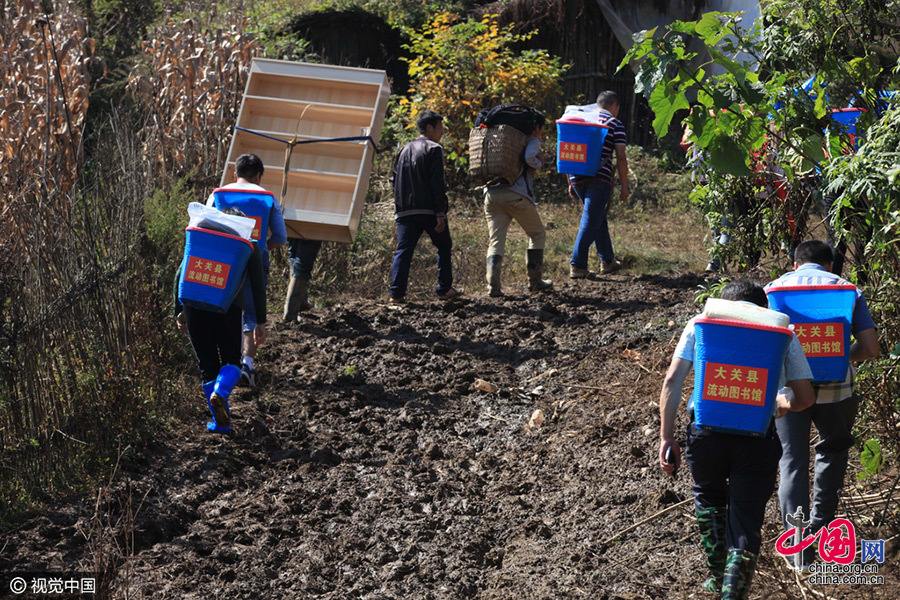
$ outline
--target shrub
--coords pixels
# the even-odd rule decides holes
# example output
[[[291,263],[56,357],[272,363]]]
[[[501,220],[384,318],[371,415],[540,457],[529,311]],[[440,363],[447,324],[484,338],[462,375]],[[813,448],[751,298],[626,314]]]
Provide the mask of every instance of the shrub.
[[[446,136],[442,142],[448,163],[460,170],[467,166],[466,147],[468,133],[479,110],[501,103],[520,103],[555,111],[562,94],[560,80],[567,66],[544,50],[515,50],[516,46],[534,36],[535,32],[520,34],[511,26],[501,26],[496,15],[487,15],[480,20],[470,19],[463,21],[454,15],[444,12],[438,14],[419,31],[410,30],[407,48],[414,57],[408,62],[411,81],[410,97],[400,100],[411,129],[418,113],[425,109],[435,110],[445,117]]]

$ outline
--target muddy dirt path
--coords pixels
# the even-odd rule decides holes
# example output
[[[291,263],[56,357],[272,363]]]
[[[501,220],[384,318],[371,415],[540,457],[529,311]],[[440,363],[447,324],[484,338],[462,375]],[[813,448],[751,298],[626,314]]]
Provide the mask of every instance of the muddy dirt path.
[[[683,323],[695,311],[696,276],[616,276],[564,285],[545,296],[514,295],[501,301],[478,297],[451,303],[425,302],[397,308],[374,302],[350,302],[312,313],[296,326],[278,325],[261,359],[265,372],[259,392],[242,392],[233,404],[237,433],[229,439],[205,435],[200,403],[190,420],[144,455],[123,461],[114,489],[100,506],[111,518],[138,508],[133,535],[119,542],[132,559],[116,565],[110,585],[114,598],[571,598],[620,599],[710,597],[697,592],[703,569],[689,502],[608,544],[603,541],[643,518],[689,498],[688,473],[666,479],[655,466],[658,429],[656,402],[663,373]],[[96,499],[79,500],[27,523],[3,542],[2,570],[39,566],[70,570],[103,558],[102,546],[84,543]],[[782,598],[800,597],[767,549],[753,597]],[[495,394],[472,389],[476,377],[500,387]],[[536,408],[545,414],[541,427],[527,426]],[[776,535],[773,501],[768,534]]]

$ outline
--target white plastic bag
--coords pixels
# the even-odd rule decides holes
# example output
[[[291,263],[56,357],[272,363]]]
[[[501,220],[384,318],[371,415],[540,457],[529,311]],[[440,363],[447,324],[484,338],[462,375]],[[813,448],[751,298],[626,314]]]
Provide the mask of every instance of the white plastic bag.
[[[255,221],[250,218],[227,214],[215,208],[196,202],[191,202],[188,207],[188,213],[190,218],[189,227],[198,227],[209,228],[210,223],[217,224],[232,231],[237,235],[247,240],[251,240],[251,235],[255,226]]]
[[[716,298],[709,298],[706,302],[703,312],[704,316],[709,318],[733,320],[769,326],[787,328],[790,322],[788,315],[747,302],[732,301]]]
[[[565,110],[562,119],[570,119],[583,121],[589,123],[600,124],[600,107],[595,103],[587,105],[568,105]]]

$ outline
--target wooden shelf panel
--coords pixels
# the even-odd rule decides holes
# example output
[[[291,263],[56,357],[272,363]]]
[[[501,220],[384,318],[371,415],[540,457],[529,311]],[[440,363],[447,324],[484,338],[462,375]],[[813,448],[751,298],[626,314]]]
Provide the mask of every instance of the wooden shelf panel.
[[[283,202],[286,209],[326,213],[342,219],[348,219],[353,207],[353,195],[356,185],[356,176],[348,176],[308,172],[291,171],[288,177],[288,190]],[[282,181],[282,170],[278,168],[267,168],[259,185],[274,193],[277,199],[281,193]],[[226,170],[229,178],[234,179],[234,164],[229,164]]]
[[[288,106],[289,110],[285,110],[285,104],[271,101],[259,102],[246,101],[244,105],[238,124],[243,127],[259,131],[279,132],[283,136],[288,138],[295,134],[321,137],[325,138],[358,136],[368,134],[370,121],[352,113],[346,113],[327,118],[318,113],[309,112],[300,119],[301,111],[294,106]]]
[[[295,174],[300,175],[304,175],[317,180],[336,180],[342,182],[348,180],[355,182],[357,175],[356,173],[345,173],[315,169],[302,168],[295,165],[295,160],[292,159],[289,175]],[[283,166],[272,164],[266,164],[264,161],[265,176],[271,174],[277,173],[280,177],[283,172]],[[235,162],[229,162],[229,168],[234,170]]]
[[[328,143],[328,142],[294,146],[291,159],[291,169],[319,171],[357,176],[365,149],[365,145],[346,142]],[[285,144],[238,130],[232,154],[235,159],[242,154],[251,153],[258,155],[266,166],[266,170],[276,169],[280,172],[283,167]]]
[[[370,125],[374,109],[370,107],[361,107],[350,105],[303,101],[264,96],[246,95],[243,102],[247,108],[262,114],[280,115],[284,114],[293,115],[303,115],[304,120],[335,121],[366,126]]]
[[[355,235],[364,206],[374,153],[367,142],[325,142],[329,138],[354,137],[371,135],[377,139],[382,126],[390,91],[386,74],[379,70],[253,58],[238,121],[238,126],[288,141],[292,139],[316,140],[320,143],[294,146],[284,200],[286,223],[292,237],[351,242]],[[251,153],[259,155],[266,168],[261,184],[277,195],[281,194],[285,143],[237,130],[233,136],[221,182],[225,184],[235,179],[234,162],[240,154]]]
[[[247,90],[248,95],[266,96],[303,101],[339,104],[361,107],[373,108],[376,104],[379,92],[378,86],[345,82],[325,81],[312,78],[293,77],[259,73],[253,73],[250,84]]]

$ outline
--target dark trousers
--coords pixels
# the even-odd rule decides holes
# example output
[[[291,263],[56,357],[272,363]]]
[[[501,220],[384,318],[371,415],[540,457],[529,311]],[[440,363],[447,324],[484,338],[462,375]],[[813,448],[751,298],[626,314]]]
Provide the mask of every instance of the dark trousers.
[[[197,359],[204,383],[216,379],[221,367],[227,364],[241,365],[242,310],[236,301],[227,313],[222,314],[186,306],[184,308],[189,337]]]
[[[407,292],[409,272],[414,251],[423,232],[428,234],[437,250],[438,283],[436,289],[437,294],[442,294],[450,290],[452,286],[452,269],[451,258],[452,242],[449,230],[449,225],[445,224],[443,231],[439,232],[435,231],[436,219],[435,215],[413,215],[397,218],[396,223],[396,230],[397,248],[393,256],[391,271],[390,295],[395,298],[403,298]]]
[[[728,547],[759,553],[761,542],[761,531],[766,505],[774,490],[778,463],[781,453],[781,445],[772,427],[768,436],[761,438],[700,430],[691,425],[688,434],[686,460],[694,480],[693,490],[696,508],[725,508],[727,517],[726,530],[726,542]]]
[[[583,203],[583,210],[578,232],[574,244],[570,263],[577,268],[587,268],[589,251],[592,244],[596,246],[597,253],[602,262],[609,263],[614,261],[614,253],[611,238],[609,231],[607,214],[612,187],[609,182],[593,181],[575,186],[575,191]]]
[[[812,521],[808,530],[816,531],[834,519],[848,463],[849,451],[855,442],[852,432],[858,409],[859,402],[857,397],[853,396],[840,402],[817,404],[801,412],[790,412],[776,422],[779,437],[782,442],[783,454],[780,464],[780,480],[778,493],[782,519],[796,511],[797,507],[803,507],[803,514]],[[810,481],[809,472],[811,427],[814,423],[820,439],[815,448],[812,503],[810,508]]]
[[[290,239],[288,243],[289,260],[291,267],[291,276],[302,279],[310,280],[314,266],[322,244],[321,240],[294,239]]]

